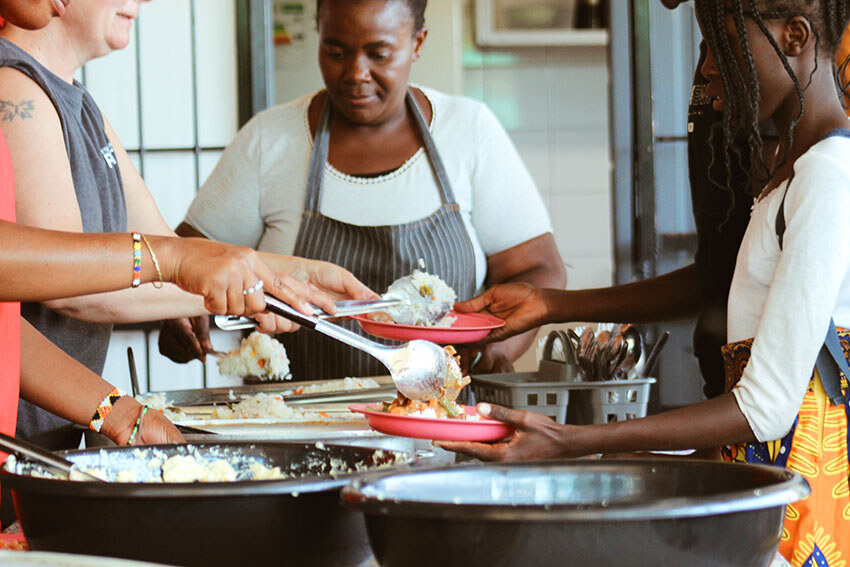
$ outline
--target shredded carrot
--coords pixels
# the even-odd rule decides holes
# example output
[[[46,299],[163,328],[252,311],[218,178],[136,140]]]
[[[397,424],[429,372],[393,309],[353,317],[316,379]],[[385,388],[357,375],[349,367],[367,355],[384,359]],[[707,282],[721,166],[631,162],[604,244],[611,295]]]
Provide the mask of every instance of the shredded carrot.
[[[294,396],[295,395],[299,395],[303,393],[303,387],[300,387],[293,391]]]
[[[259,358],[258,363],[259,368],[263,369],[265,365],[265,361]]]
[[[330,415],[325,412],[319,412],[319,415],[323,417],[328,418],[329,416]]]

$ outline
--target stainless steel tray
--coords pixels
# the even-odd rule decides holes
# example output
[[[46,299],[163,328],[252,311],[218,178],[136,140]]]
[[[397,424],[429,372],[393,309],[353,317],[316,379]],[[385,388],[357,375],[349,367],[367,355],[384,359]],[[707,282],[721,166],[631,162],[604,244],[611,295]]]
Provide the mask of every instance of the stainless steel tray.
[[[309,381],[264,383],[241,386],[180,390],[170,390],[150,393],[163,393],[172,406],[182,408],[236,403],[259,393],[275,394],[281,393],[286,404],[304,404],[349,403],[367,401],[377,401],[396,398],[396,390],[389,376],[370,377],[379,384],[379,388],[367,388],[355,390],[342,390],[342,380],[338,380],[341,389],[327,392],[299,394],[291,394],[293,391],[315,385],[325,384],[334,381]]]

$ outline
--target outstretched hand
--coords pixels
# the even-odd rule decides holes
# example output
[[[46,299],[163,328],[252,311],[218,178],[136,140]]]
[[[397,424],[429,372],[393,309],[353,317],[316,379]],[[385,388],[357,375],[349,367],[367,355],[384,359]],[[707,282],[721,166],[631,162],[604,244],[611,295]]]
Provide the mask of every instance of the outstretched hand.
[[[479,296],[469,300],[455,304],[454,309],[459,312],[484,312],[504,320],[505,325],[492,331],[486,338],[484,342],[500,341],[547,323],[551,311],[546,299],[545,291],[529,284],[523,283],[508,283],[493,286]]]
[[[494,443],[435,441],[434,445],[444,449],[466,454],[485,461],[518,461],[580,456],[582,454],[571,446],[567,437],[568,430],[580,428],[560,425],[547,416],[524,410],[516,410],[481,402],[477,407],[478,414],[485,418],[498,420],[514,426],[515,431],[512,437],[505,441]]]

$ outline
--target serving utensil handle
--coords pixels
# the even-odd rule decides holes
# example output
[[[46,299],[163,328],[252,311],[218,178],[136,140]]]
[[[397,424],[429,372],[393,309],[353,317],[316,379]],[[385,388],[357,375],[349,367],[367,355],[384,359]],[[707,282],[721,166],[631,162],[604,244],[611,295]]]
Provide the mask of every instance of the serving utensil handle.
[[[55,455],[43,448],[23,440],[0,433],[0,448],[18,457],[46,465],[63,473],[66,478],[70,475],[73,465],[70,461]]]
[[[319,332],[350,346],[363,351],[376,358],[389,368],[386,353],[388,347],[367,339],[347,329],[312,316],[303,314],[285,303],[266,293],[267,310],[315,331]]]

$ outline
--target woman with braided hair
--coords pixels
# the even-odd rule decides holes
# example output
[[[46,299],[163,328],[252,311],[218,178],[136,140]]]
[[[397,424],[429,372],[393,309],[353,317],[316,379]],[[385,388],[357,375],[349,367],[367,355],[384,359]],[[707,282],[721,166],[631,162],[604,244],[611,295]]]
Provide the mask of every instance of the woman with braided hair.
[[[479,403],[479,414],[512,423],[517,431],[505,444],[440,443],[444,447],[482,458],[515,460],[666,449],[703,449],[722,445],[726,460],[776,464],[804,474],[813,489],[809,498],[788,507],[779,552],[794,565],[844,566],[850,558],[850,499],[848,449],[848,354],[850,344],[850,288],[850,242],[845,229],[850,205],[850,124],[836,92],[832,60],[850,20],[850,0],[696,0],[697,14],[709,51],[702,69],[715,110],[724,112],[712,142],[713,158],[722,165],[717,183],[723,185],[740,155],[718,140],[746,140],[753,163],[750,173],[757,194],[737,260],[728,303],[728,344],[724,349],[727,373],[727,393],[701,403],[641,419],[590,426],[560,425],[541,415]],[[511,284],[496,287],[460,306],[465,310],[484,310],[506,318],[512,332],[568,318],[562,291]],[[763,158],[759,125],[769,120],[775,124],[779,142],[775,158]]]

